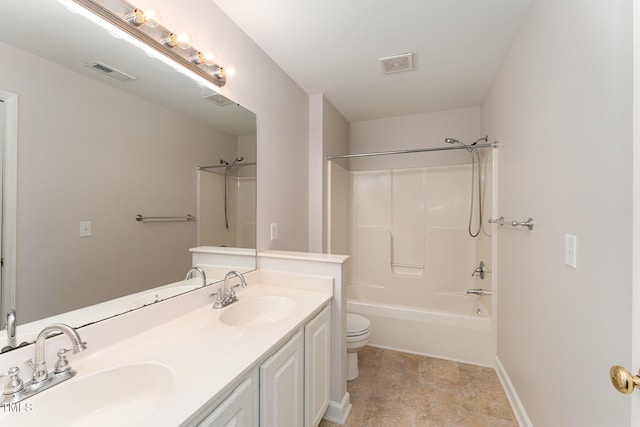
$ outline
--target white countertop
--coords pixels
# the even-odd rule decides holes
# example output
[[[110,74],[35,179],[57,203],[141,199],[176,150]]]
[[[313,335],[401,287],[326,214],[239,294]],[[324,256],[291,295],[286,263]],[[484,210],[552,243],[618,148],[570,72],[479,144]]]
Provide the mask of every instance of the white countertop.
[[[65,387],[99,372],[123,365],[150,362],[165,365],[174,373],[173,387],[157,410],[142,420],[133,418],[123,410],[120,425],[177,426],[186,422],[206,404],[222,396],[228,386],[259,363],[323,308],[331,299],[330,293],[263,285],[254,285],[238,291],[240,301],[264,295],[287,296],[296,302],[296,308],[290,316],[272,323],[242,328],[229,326],[219,321],[219,315],[227,309],[215,310],[208,304],[163,324],[128,338],[108,347],[84,352],[70,357],[71,364],[79,372],[75,377],[25,401],[30,403],[30,409],[13,412],[0,409],[0,424],[4,426],[17,425],[21,426],[40,425],[42,415],[54,425],[58,407],[47,409],[47,414],[38,413],[38,405],[47,406],[43,402],[51,394],[63,395]],[[69,402],[69,407],[60,407],[60,416],[76,409],[74,402]],[[120,385],[124,387],[136,387],[136,383]],[[54,352],[57,348],[47,347],[47,352]],[[22,378],[28,377],[23,369]],[[94,419],[90,425],[96,426]],[[117,394],[118,390],[109,391]]]

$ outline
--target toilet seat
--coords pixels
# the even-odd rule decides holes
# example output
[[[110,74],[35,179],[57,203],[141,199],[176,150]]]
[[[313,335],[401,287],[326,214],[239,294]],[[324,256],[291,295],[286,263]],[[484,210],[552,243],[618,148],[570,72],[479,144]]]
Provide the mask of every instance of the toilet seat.
[[[347,313],[347,337],[357,337],[365,335],[369,333],[371,328],[370,321],[366,318],[362,316],[352,313]]]

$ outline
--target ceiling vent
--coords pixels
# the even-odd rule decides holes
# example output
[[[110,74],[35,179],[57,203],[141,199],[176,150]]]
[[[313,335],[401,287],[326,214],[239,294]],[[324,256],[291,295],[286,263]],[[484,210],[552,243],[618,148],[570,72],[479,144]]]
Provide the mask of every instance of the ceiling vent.
[[[405,53],[389,57],[379,58],[382,68],[383,74],[391,74],[399,72],[410,71],[414,70],[413,53]]]
[[[98,61],[92,61],[85,64],[86,66],[96,70],[111,77],[115,79],[123,82],[135,80],[135,77],[133,77],[112,67]]]
[[[230,105],[235,104],[235,102],[228,98],[220,94],[215,93],[215,94],[204,96],[204,99],[213,103],[221,107],[227,106]]]

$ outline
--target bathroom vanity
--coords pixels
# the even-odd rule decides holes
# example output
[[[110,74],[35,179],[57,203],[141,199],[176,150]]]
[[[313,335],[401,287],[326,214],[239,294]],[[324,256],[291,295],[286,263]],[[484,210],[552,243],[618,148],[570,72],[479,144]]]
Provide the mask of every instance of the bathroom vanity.
[[[220,426],[235,422],[253,426],[316,426],[329,406],[330,386],[332,278],[286,276],[282,286],[259,283],[261,274],[255,271],[244,275],[250,286],[237,292],[239,301],[219,310],[213,310],[211,294],[217,286],[209,286],[77,330],[87,345],[87,351],[68,357],[78,373],[74,378],[19,403],[1,406],[0,425],[9,426],[45,425],[53,420],[61,424],[87,425]],[[18,365],[25,380],[29,377],[23,361],[32,356],[33,345],[1,355],[0,363],[3,370]],[[47,339],[45,357],[52,367],[56,351],[69,345],[62,335]],[[262,274],[266,282],[270,281],[268,274]]]

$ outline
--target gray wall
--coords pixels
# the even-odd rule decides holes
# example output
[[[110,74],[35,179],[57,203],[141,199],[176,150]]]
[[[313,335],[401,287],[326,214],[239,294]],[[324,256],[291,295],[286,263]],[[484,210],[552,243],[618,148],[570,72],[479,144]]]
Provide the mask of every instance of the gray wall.
[[[482,109],[484,130],[502,142],[499,152],[498,215],[523,220],[530,216],[537,222],[532,232],[506,228],[497,232],[498,258],[498,355],[530,419],[534,426],[630,426],[630,399],[616,393],[608,382],[609,366],[620,363],[631,369],[632,213],[632,1],[539,0],[535,2],[499,71],[489,97]],[[577,235],[577,270],[564,264],[564,234]]]

